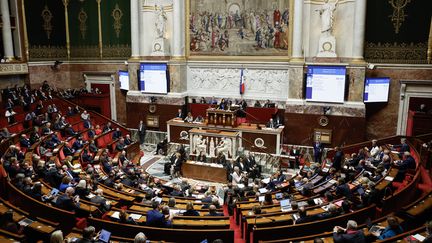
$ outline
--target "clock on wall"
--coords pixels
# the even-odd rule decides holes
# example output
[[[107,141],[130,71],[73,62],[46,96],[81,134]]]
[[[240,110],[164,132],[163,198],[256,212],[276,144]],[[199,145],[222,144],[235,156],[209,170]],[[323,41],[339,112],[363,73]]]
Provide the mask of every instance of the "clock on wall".
[[[157,106],[154,104],[150,104],[152,105],[149,105],[148,111],[152,114],[156,113],[157,109]]]

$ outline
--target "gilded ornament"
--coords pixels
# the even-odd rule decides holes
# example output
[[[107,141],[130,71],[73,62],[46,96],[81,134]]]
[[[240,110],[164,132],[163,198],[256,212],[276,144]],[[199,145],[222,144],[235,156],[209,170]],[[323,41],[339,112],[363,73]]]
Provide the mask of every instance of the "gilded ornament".
[[[88,18],[88,16],[84,9],[82,7],[80,11],[78,14],[78,19],[80,23],[79,27],[81,34],[82,39],[85,39],[86,37],[87,27],[86,22]]]
[[[412,1],[410,0],[389,0],[389,2],[393,9],[393,13],[389,17],[391,20],[393,24],[395,31],[396,34],[398,34],[400,30],[400,28],[408,15],[405,14],[405,10],[403,9]]]
[[[41,13],[41,17],[42,17],[44,22],[43,27],[44,30],[47,36],[47,39],[49,39],[51,38],[51,34],[53,30],[53,27],[51,22],[53,18],[53,16],[51,12],[46,4],[42,12]]]
[[[120,9],[118,4],[116,4],[114,9],[112,11],[111,16],[112,16],[114,20],[113,27],[115,31],[117,39],[118,38],[120,37],[120,33],[122,28],[122,25],[121,20],[123,16],[123,13],[121,9]]]

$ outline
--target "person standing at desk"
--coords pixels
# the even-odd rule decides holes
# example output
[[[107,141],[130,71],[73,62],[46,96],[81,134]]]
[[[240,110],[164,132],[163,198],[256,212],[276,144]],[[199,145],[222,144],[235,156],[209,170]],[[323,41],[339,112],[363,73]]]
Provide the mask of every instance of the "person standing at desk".
[[[139,126],[138,127],[138,131],[140,143],[140,145],[144,144],[145,140],[146,131],[146,127],[143,121],[144,120],[140,120]]]
[[[317,139],[313,145],[314,153],[314,161],[318,163],[321,163],[321,159],[323,150],[323,144]]]
[[[220,104],[218,105],[218,109],[222,110],[226,110],[227,108],[227,104],[224,98],[222,98]]]

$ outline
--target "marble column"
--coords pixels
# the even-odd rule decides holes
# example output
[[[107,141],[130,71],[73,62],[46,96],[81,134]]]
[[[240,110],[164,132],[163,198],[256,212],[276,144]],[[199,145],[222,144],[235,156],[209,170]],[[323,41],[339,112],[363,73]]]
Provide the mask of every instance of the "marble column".
[[[149,25],[145,20],[145,16],[144,7],[143,8],[145,1],[143,0],[138,0],[139,4],[138,8],[135,10],[138,11],[138,19],[139,23],[143,23],[138,25],[139,27],[139,32],[138,30],[139,35],[138,40],[139,52],[139,56],[146,56],[145,44],[146,36],[147,35],[149,34],[144,30],[148,29],[145,27]]]
[[[175,57],[183,57],[184,55],[185,32],[184,23],[189,20],[184,19],[184,12],[185,4],[184,0],[177,0],[173,1],[173,25],[172,56]]]
[[[3,27],[2,28],[2,34],[4,49],[4,55],[5,59],[12,59],[14,56],[13,44],[11,27],[10,20],[9,5],[8,0],[1,0],[1,6],[0,4],[1,10]]]
[[[303,27],[303,0],[295,0],[294,4],[294,8],[293,15],[294,13],[293,24],[293,37],[292,39],[293,41],[292,46],[293,44],[292,53],[292,59],[296,60],[296,59],[300,60],[303,59],[303,35],[302,31]]]
[[[131,56],[132,58],[136,58],[140,56],[139,35],[140,35],[139,20],[139,15],[140,9],[139,0],[131,0]]]
[[[355,3],[354,29],[353,44],[353,59],[356,60],[363,60],[364,50],[365,26],[366,28],[366,10],[367,0],[356,0]]]

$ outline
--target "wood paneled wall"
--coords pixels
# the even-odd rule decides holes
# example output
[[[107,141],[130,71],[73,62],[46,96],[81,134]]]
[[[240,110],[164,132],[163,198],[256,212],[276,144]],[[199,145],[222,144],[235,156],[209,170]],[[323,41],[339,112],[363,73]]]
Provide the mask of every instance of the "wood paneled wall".
[[[366,123],[365,118],[359,117],[350,117],[334,116],[328,115],[329,123],[326,127],[321,127],[319,124],[319,119],[320,115],[302,114],[292,113],[285,113],[285,121],[284,144],[295,144],[312,146],[314,139],[313,134],[315,129],[328,129],[332,130],[332,142],[331,146],[335,146],[345,144],[351,144],[361,142],[366,139]]]

